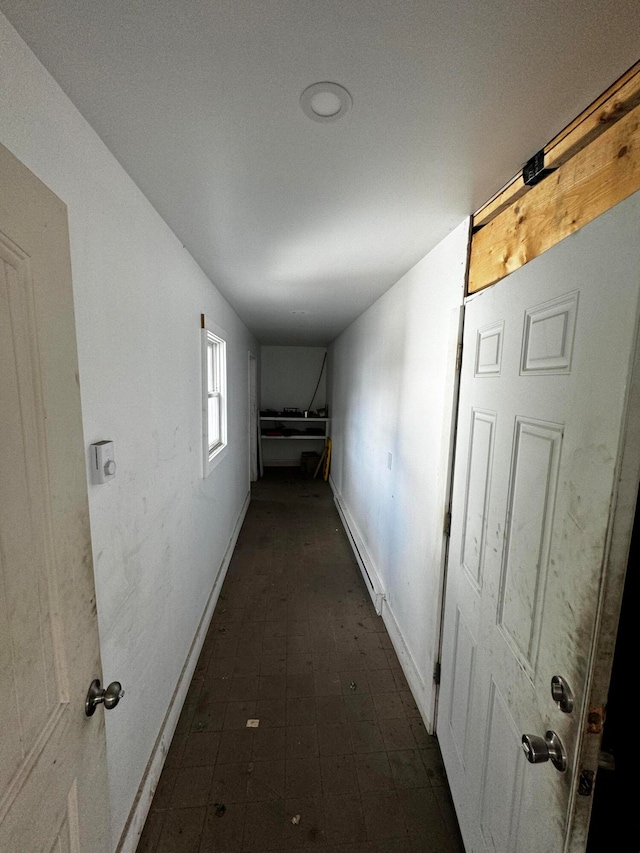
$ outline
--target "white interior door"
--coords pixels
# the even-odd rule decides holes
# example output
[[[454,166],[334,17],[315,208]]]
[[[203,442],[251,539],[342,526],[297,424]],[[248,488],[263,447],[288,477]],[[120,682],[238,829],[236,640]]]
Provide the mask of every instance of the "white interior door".
[[[444,633],[438,734],[467,853],[558,853],[568,848],[580,767],[580,755],[607,543],[621,451],[632,358],[636,339],[640,267],[640,198],[638,193],[501,282],[469,300],[466,310]],[[557,732],[567,754],[567,769],[561,773],[552,763],[528,764],[520,741],[523,733],[544,737],[549,730]],[[565,679],[575,696],[574,710],[565,714],[551,696],[551,679],[557,675]]]
[[[0,145],[0,523],[0,846],[0,850],[15,853],[96,853],[107,849],[108,815],[104,722],[101,710],[89,719],[84,714],[84,699],[92,679],[101,677],[76,355],[66,210],[62,202]]]

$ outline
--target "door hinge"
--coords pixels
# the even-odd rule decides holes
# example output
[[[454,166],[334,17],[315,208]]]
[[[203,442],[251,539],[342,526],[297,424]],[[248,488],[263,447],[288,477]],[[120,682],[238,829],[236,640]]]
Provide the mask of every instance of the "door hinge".
[[[461,369],[462,363],[462,355],[463,347],[462,342],[457,343],[456,362],[456,372],[459,373]]]
[[[449,537],[451,532],[451,523],[452,517],[450,511],[447,511],[444,516],[443,531],[445,536]]]
[[[440,686],[441,676],[441,663],[437,662],[434,667],[433,680],[436,686]]]

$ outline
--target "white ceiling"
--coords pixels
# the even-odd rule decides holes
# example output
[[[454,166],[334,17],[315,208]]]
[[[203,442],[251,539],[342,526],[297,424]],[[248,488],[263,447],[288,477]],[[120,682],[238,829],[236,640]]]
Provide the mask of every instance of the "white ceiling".
[[[498,189],[557,132],[639,58],[640,2],[631,0],[274,0],[0,0],[0,7],[210,277],[263,343],[325,345],[451,230]],[[320,80],[340,83],[352,93],[353,107],[343,119],[326,125],[307,119],[298,103],[303,89]]]

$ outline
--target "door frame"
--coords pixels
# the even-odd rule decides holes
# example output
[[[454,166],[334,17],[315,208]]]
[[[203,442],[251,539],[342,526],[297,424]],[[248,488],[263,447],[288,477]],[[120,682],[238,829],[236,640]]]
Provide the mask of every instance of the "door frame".
[[[596,784],[604,718],[611,677],[630,548],[637,507],[638,491],[640,487],[640,315],[636,319],[636,339],[628,387],[622,440],[617,464],[616,483],[611,499],[607,539],[598,606],[598,617],[594,641],[590,650],[590,671],[587,689],[588,701],[585,708],[584,732],[579,751],[580,773],[588,774],[585,778],[586,783]],[[567,853],[584,853],[587,844],[593,796],[593,788],[589,794],[582,796],[573,791],[572,817],[566,849]]]
[[[258,384],[257,380],[258,376],[258,363],[257,358],[253,352],[249,349],[248,354],[248,414],[249,434],[248,438],[249,458],[249,486],[259,478],[258,450]]]

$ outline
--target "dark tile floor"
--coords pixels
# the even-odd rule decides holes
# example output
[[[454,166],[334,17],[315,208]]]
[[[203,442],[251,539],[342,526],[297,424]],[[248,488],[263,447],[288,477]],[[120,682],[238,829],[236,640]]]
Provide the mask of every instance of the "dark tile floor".
[[[138,853],[256,853],[297,850],[336,853],[463,853],[437,743],[426,731],[381,619],[376,615],[337,514],[328,485],[320,480],[302,480],[296,469],[267,469],[265,477],[253,487],[252,501],[234,553],[138,849]]]

